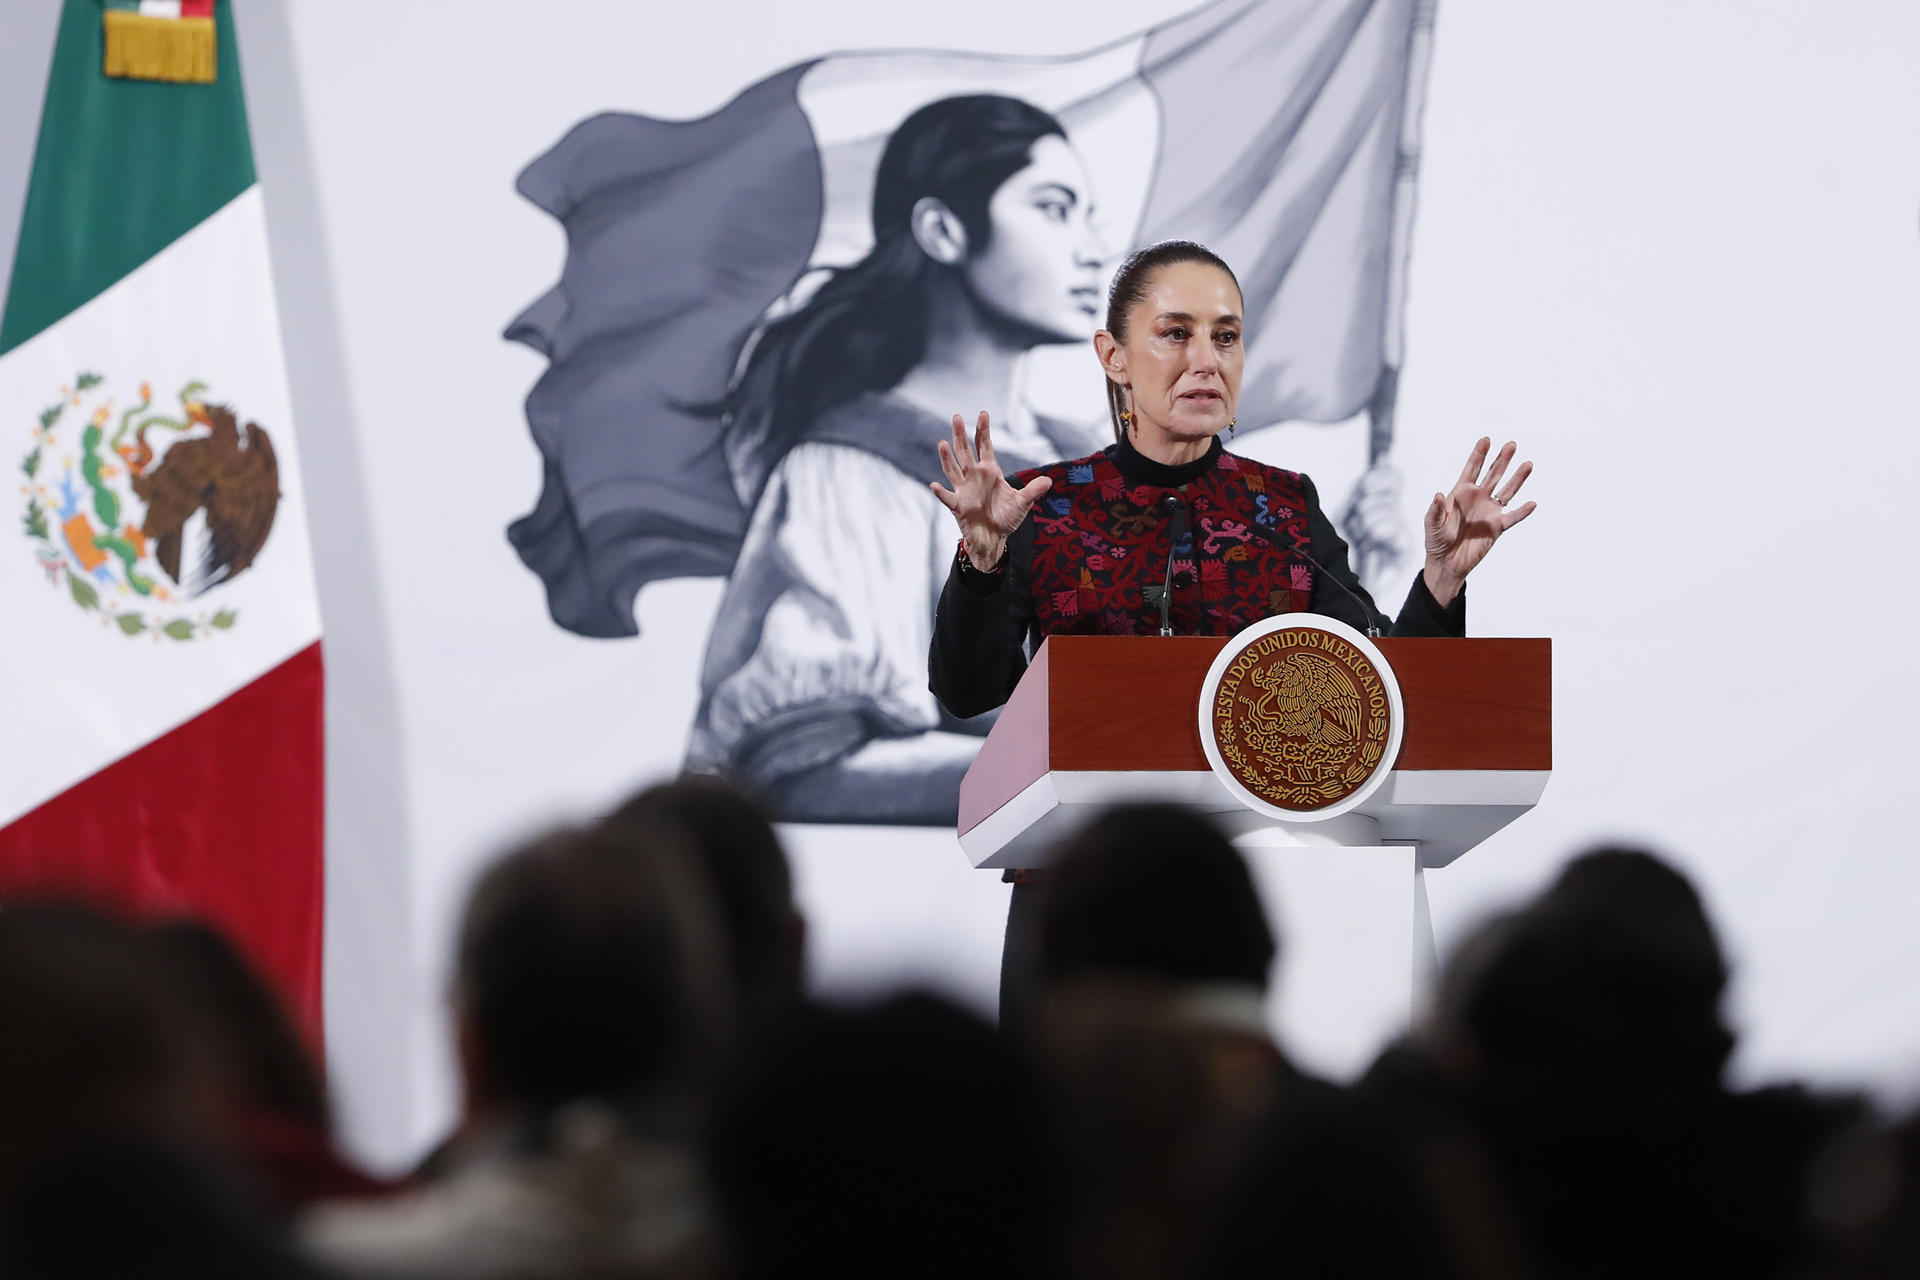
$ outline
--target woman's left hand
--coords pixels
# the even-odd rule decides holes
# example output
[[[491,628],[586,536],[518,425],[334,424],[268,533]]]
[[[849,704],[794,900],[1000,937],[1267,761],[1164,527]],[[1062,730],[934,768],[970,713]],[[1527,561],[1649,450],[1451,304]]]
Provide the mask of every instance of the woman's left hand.
[[[1445,608],[1457,595],[1469,573],[1482,561],[1502,534],[1535,511],[1534,501],[1509,510],[1510,503],[1532,471],[1532,462],[1523,462],[1504,487],[1500,486],[1517,449],[1511,440],[1503,446],[1482,478],[1491,440],[1483,437],[1475,444],[1457,483],[1448,494],[1436,493],[1425,517],[1426,561],[1423,576],[1436,601]]]

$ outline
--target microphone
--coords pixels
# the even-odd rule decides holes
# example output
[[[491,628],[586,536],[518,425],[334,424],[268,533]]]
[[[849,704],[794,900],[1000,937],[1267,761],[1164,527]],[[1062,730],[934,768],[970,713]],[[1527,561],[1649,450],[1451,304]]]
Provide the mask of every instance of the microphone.
[[[1175,579],[1174,565],[1178,547],[1188,536],[1190,525],[1190,509],[1178,494],[1170,493],[1163,497],[1157,505],[1160,512],[1171,517],[1170,547],[1164,582],[1160,600],[1161,626],[1160,635],[1171,637],[1174,633],[1171,623],[1171,602]]]
[[[1327,580],[1337,586],[1359,605],[1368,621],[1366,632],[1369,638],[1381,638],[1384,629],[1379,624],[1382,617],[1365,598],[1348,587],[1338,576],[1331,573],[1305,549],[1282,540],[1278,532],[1255,523],[1250,523],[1249,528],[1284,553],[1298,555],[1304,559]]]

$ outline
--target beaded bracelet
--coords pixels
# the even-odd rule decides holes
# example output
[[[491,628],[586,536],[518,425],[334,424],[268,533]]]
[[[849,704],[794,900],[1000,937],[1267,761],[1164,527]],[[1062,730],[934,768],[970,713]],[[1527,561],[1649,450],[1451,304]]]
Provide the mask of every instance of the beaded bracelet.
[[[958,563],[962,572],[986,576],[1002,574],[1006,569],[1006,555],[1004,546],[1000,559],[993,568],[986,570],[979,569],[973,565],[967,553],[967,546],[964,536],[959,541],[957,555]]]

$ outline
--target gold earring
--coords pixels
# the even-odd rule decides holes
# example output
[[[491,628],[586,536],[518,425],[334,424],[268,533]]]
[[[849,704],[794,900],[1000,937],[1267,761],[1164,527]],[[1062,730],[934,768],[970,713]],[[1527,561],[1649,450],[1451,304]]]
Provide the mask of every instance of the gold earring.
[[[1228,433],[1230,438],[1234,435],[1234,431],[1236,422],[1236,418],[1230,418],[1228,429]]]
[[[1129,410],[1123,408],[1120,411],[1120,419],[1123,430],[1128,434],[1132,434],[1133,430],[1133,416]]]

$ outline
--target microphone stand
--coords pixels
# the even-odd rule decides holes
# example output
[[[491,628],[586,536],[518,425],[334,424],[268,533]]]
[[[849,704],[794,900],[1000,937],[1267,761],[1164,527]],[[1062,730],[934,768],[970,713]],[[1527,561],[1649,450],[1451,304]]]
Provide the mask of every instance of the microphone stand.
[[[1160,635],[1171,638],[1174,634],[1171,622],[1171,604],[1174,581],[1174,565],[1179,545],[1187,537],[1190,526],[1190,511],[1185,502],[1176,494],[1167,494],[1159,503],[1159,509],[1171,516],[1170,547],[1160,604],[1161,622]]]
[[[1356,593],[1303,548],[1282,540],[1278,532],[1257,524],[1250,524],[1249,529],[1284,553],[1299,555],[1323,577],[1338,587],[1359,605],[1367,622],[1366,633],[1369,638],[1380,638],[1384,630],[1379,624],[1383,616],[1363,597]]]

